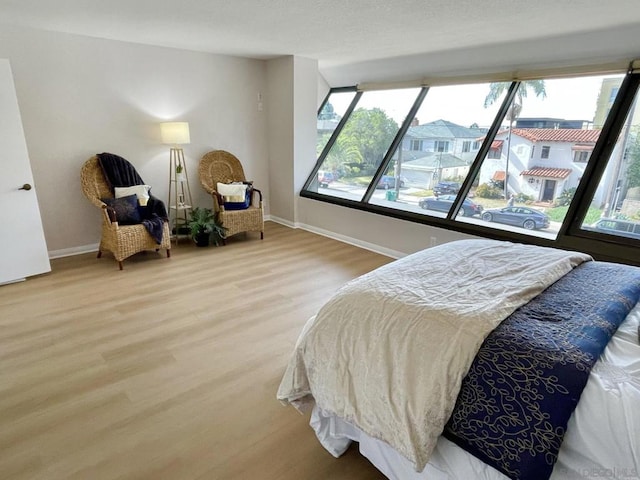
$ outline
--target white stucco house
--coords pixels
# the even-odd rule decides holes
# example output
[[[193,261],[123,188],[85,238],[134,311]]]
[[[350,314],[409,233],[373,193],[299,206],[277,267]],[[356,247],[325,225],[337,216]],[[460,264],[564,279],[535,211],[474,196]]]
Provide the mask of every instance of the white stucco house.
[[[493,180],[501,181],[507,178],[509,192],[522,193],[531,196],[536,201],[553,201],[565,190],[577,186],[580,180],[600,133],[599,129],[513,128],[510,135],[508,129],[498,132],[480,172],[480,184],[489,183]]]

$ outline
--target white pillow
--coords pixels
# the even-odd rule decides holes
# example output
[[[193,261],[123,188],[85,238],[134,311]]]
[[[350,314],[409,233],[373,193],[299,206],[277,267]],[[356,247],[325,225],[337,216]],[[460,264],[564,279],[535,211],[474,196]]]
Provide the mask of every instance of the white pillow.
[[[223,196],[225,202],[244,202],[247,188],[247,185],[242,183],[233,183],[231,184],[217,183],[217,190],[219,194]]]
[[[135,185],[128,187],[115,187],[115,198],[119,198],[136,194],[140,206],[146,206],[150,196],[149,191],[152,187],[148,185]]]

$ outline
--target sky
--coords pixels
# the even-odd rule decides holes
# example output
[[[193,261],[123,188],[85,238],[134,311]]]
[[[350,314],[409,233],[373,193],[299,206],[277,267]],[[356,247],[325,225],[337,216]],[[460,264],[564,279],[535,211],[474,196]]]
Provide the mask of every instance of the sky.
[[[529,92],[523,103],[523,108],[519,118],[538,117],[549,117],[570,120],[580,120],[593,121],[600,88],[604,75],[574,78],[545,80],[546,99],[536,98],[534,92]],[[489,83],[453,86],[435,87],[430,89],[417,115],[420,124],[440,119],[446,120],[467,127],[474,123],[481,127],[489,127],[499,108],[499,101],[485,109],[484,101],[489,89]],[[382,108],[386,113],[400,124],[419,92],[417,88],[410,89],[370,91],[364,93],[357,108]],[[352,93],[335,96],[331,100],[336,112],[342,115],[353,97]],[[623,74],[616,77],[622,78]]]

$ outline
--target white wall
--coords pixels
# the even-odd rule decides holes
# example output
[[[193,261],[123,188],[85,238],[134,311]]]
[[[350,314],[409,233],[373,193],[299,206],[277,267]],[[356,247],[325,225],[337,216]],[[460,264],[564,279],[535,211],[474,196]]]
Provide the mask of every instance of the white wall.
[[[82,164],[90,155],[106,151],[122,155],[133,163],[158,197],[166,199],[168,180],[168,146],[160,144],[159,121],[182,120],[190,122],[192,144],[184,146],[195,205],[209,206],[210,201],[197,180],[197,162],[203,154],[212,149],[226,149],[237,155],[243,163],[247,174],[264,193],[267,213],[285,222],[398,256],[429,246],[432,236],[440,243],[466,237],[458,233],[300,198],[298,192],[315,163],[315,115],[327,85],[319,78],[316,61],[297,57],[284,57],[266,62],[10,27],[4,27],[0,33],[0,56],[11,60],[49,251],[54,255],[83,251],[99,242],[99,215],[80,192],[79,171]],[[258,109],[259,94],[263,94],[263,109]]]
[[[294,171],[294,152],[293,148],[294,136],[294,57],[289,56],[271,60],[267,63],[268,107],[268,145],[270,172],[270,211],[272,215],[290,224],[295,222],[295,213],[293,197]]]
[[[461,233],[353,209],[301,197],[299,201],[299,225],[309,230],[324,234],[394,257],[400,257],[432,246],[432,239],[437,244],[473,237]]]
[[[317,124],[317,109],[318,87],[316,81],[318,74],[318,61],[299,57],[294,57],[294,158],[301,161],[292,163],[294,170],[293,198],[296,222],[299,215],[299,208],[298,204],[299,194],[316,162]]]
[[[197,164],[202,154],[214,149],[226,149],[240,158],[247,174],[265,194],[267,212],[269,196],[266,109],[258,110],[258,93],[266,93],[266,62],[235,57],[221,56],[4,26],[0,32],[0,58],[10,59],[49,251],[53,253],[69,253],[99,242],[99,216],[96,208],[85,199],[80,190],[79,173],[82,163],[91,155],[105,151],[118,154],[130,160],[146,182],[153,186],[152,193],[165,200],[167,195],[169,148],[161,143],[158,122],[166,120],[190,121],[191,144],[183,146],[195,205],[210,206],[211,200],[200,186],[197,175]]]

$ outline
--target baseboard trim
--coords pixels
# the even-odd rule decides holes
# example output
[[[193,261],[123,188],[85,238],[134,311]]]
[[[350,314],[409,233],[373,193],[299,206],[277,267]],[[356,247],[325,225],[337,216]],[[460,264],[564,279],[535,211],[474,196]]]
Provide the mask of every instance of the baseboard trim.
[[[64,249],[57,250],[53,250],[48,252],[49,259],[53,259],[77,255],[94,252],[98,251],[99,243],[92,244]]]
[[[387,248],[382,246],[344,235],[338,234],[334,232],[310,225],[302,223],[295,222],[272,215],[266,215],[264,221],[271,221],[295,229],[299,229],[307,231],[367,250],[396,259],[406,256],[406,253]],[[57,250],[53,250],[48,252],[49,259],[53,259],[88,253],[97,252],[100,243],[93,244]]]
[[[294,222],[274,216],[269,216],[269,220],[295,229],[300,229],[323,236],[370,251],[396,259],[401,258],[407,255],[406,253],[387,248],[382,246],[344,235],[338,234],[334,232],[310,225],[304,224],[305,223]]]

